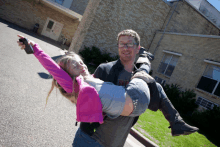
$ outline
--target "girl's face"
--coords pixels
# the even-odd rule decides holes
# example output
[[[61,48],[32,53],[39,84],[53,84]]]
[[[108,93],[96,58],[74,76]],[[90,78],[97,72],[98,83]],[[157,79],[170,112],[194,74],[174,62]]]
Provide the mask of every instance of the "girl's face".
[[[70,60],[68,63],[68,70],[71,75],[77,76],[81,75],[84,76],[88,74],[88,69],[86,65],[84,63],[80,58],[79,56],[76,56],[74,60]]]

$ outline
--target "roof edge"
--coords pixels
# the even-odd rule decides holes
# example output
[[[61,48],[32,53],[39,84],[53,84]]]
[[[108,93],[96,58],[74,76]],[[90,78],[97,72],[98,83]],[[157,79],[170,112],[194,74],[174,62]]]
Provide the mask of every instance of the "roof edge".
[[[53,9],[71,18],[75,20],[77,20],[81,21],[82,17],[83,16],[79,14],[61,5],[57,4],[54,2],[47,0],[40,0],[40,2]]]
[[[166,34],[175,35],[186,36],[197,37],[210,38],[220,39],[220,36],[214,35],[208,35],[194,34],[181,33],[167,32],[163,32],[159,31],[156,33],[159,33],[164,34],[162,33]]]
[[[201,15],[210,22],[216,27],[220,30],[220,27],[219,27],[214,23],[200,11],[194,6],[189,2],[185,0],[183,0],[181,1],[185,2],[194,9]]]

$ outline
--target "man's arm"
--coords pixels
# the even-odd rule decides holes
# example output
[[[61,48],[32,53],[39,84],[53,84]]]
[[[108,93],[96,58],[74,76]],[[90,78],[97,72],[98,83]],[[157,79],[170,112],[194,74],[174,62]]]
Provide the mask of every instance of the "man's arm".
[[[154,55],[149,52],[148,53],[144,47],[141,47],[138,56],[139,54],[139,56],[136,62],[135,63],[137,68],[135,72],[142,71],[144,71],[149,74],[149,73],[151,69],[151,61],[155,60],[154,59]]]
[[[154,55],[148,52],[147,52],[145,48],[141,47],[140,51],[139,52],[139,57],[136,63],[139,64],[138,68],[140,69],[136,70],[136,73],[141,71],[145,71],[149,74],[151,67],[150,65],[152,64],[149,62],[154,60]],[[151,98],[150,103],[148,109],[152,110],[153,111],[157,111],[159,108],[158,102],[160,101],[159,96],[160,98],[160,94],[157,88],[155,80],[149,80],[149,76],[147,80],[145,80],[147,83],[149,87],[150,91]],[[148,66],[149,63],[149,68]]]

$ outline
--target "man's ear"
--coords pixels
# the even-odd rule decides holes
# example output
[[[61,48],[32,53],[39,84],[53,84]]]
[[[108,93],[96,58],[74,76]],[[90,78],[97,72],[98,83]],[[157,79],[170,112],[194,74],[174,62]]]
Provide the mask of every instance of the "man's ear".
[[[138,55],[141,47],[141,46],[139,44],[137,51],[136,55],[137,53]]]

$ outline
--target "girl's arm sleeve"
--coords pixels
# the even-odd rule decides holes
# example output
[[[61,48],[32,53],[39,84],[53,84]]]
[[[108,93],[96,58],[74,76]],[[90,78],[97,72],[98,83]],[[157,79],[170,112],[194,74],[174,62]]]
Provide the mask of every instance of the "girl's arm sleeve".
[[[73,89],[73,84],[72,79],[57,63],[48,55],[40,48],[38,44],[35,44],[33,47],[34,51],[34,55],[39,61],[42,65],[54,78],[64,90],[68,93],[72,93]]]

